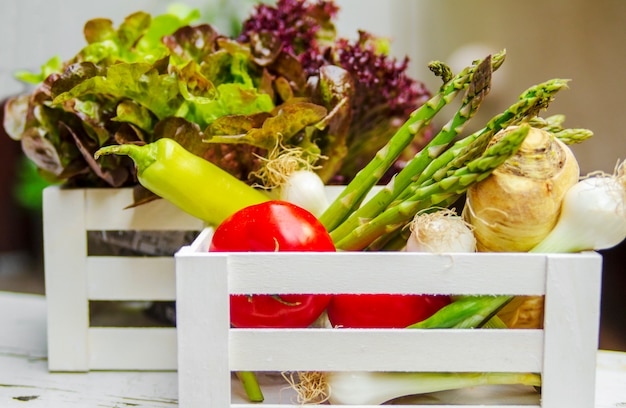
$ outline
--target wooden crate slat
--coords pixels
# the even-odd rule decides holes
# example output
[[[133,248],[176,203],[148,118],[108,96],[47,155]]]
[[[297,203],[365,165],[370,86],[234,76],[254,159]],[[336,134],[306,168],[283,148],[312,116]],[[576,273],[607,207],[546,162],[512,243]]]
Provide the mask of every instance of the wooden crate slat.
[[[542,368],[543,334],[541,330],[455,330],[451,329],[429,330],[377,330],[363,329],[357,330],[335,329],[232,329],[230,333],[230,369],[234,371],[414,371],[435,372],[456,371],[469,372],[540,372]]]
[[[173,257],[88,257],[86,265],[88,288],[88,299],[93,300],[175,300],[175,267]]]
[[[177,370],[176,333],[176,328],[136,328],[124,327],[120,328],[98,327],[93,327],[88,330],[90,352],[89,357],[89,368],[93,370],[136,370],[138,366],[143,370]]]
[[[597,254],[588,253],[575,258],[564,255],[555,255],[550,257],[548,265],[547,293],[545,301],[544,323],[545,335],[542,399],[546,407],[591,407],[595,404],[593,389],[595,383],[596,363],[596,354],[598,347],[600,290],[601,282],[601,257]]]
[[[543,295],[545,291],[545,256],[530,254],[521,261],[513,262],[514,254],[449,254],[348,252],[307,254],[286,252],[277,257],[272,253],[233,253],[228,255],[216,253],[209,254],[188,252],[188,256],[210,257],[215,256],[227,256],[229,271],[229,291],[235,294],[265,293],[386,293],[481,294]]]
[[[207,273],[207,268],[217,270],[226,270],[226,257],[214,257],[209,259],[181,256],[176,254],[177,286],[177,327],[185,327],[184,331],[178,330],[178,364],[179,386],[179,406],[192,408],[201,407],[228,407],[230,403],[231,375],[228,358],[229,352],[229,309],[228,284],[225,273]],[[179,272],[184,272],[189,279],[178,280]],[[206,295],[214,291],[211,296]]]
[[[51,371],[88,371],[88,361],[87,330],[89,326],[89,314],[87,296],[86,256],[87,252],[85,233],[84,190],[63,190],[56,188],[46,188],[43,194],[44,205],[43,209],[44,235],[44,263],[47,305],[48,364]]]
[[[202,229],[204,225],[202,221],[183,212],[168,201],[160,199],[132,208],[126,208],[133,203],[132,192],[131,188],[113,189],[94,189],[85,189],[86,230],[157,230],[198,231]]]

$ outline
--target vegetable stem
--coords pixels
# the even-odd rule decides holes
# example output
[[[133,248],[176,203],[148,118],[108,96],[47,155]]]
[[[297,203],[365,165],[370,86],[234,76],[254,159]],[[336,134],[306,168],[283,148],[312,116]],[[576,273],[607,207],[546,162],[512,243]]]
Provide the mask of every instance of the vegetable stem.
[[[456,373],[452,372],[334,372],[327,374],[327,381],[329,385],[329,400],[331,404],[346,405],[379,405],[396,398],[403,396],[428,393],[484,385],[495,385],[518,384],[529,386],[541,386],[541,375],[534,373],[507,373],[495,372],[491,373],[473,372]]]
[[[512,296],[503,295],[497,296],[483,295],[477,296],[464,296],[460,297],[450,304],[445,306],[430,317],[422,321],[407,327],[413,329],[448,328],[473,328],[480,327],[487,322],[505,305],[512,300]]]
[[[235,373],[242,385],[247,396],[251,402],[264,402],[264,396],[260,387],[257,380],[256,376],[253,372],[245,371],[240,371]]]

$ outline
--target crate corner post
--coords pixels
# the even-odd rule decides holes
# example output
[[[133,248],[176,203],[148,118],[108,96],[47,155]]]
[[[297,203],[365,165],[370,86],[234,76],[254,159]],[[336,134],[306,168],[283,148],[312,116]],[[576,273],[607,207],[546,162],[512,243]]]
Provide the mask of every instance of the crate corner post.
[[[181,408],[211,407],[216,406],[231,407],[231,377],[229,363],[229,333],[230,327],[227,264],[227,255],[215,255],[207,259],[183,248],[175,255],[176,265],[178,346],[179,402]]]
[[[602,260],[598,253],[587,253],[576,257],[560,254],[548,256],[546,287],[544,333],[544,363],[542,375],[542,408],[558,408],[563,406],[584,408],[593,406],[595,402],[595,383],[596,361],[598,346]]]
[[[89,308],[87,296],[87,283],[85,274],[87,249],[85,236],[84,189],[65,189],[55,186],[45,188],[43,195],[44,202],[43,219],[45,287],[47,307],[48,365],[49,371],[89,371],[87,343],[89,320]]]

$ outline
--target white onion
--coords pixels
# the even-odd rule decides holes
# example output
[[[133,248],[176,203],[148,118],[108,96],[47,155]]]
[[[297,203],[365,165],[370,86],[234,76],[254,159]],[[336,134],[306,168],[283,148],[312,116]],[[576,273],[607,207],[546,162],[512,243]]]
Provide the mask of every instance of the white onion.
[[[583,179],[568,190],[564,198],[559,219],[556,225],[546,238],[531,250],[531,252],[545,252],[549,253],[562,252],[577,252],[587,250],[600,250],[610,248],[618,244],[626,238],[626,191],[623,180],[616,176],[602,175]]]
[[[315,172],[307,170],[299,170],[290,174],[287,178],[284,184],[279,187],[279,199],[293,203],[307,210],[317,217],[318,217],[325,211],[329,204],[325,191],[325,187],[323,181]]]

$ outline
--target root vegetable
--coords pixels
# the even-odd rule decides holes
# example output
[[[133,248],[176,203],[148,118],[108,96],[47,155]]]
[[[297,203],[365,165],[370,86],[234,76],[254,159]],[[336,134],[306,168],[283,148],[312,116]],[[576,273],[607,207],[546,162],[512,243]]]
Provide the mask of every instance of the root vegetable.
[[[308,210],[314,215],[318,217],[325,211],[329,204],[325,190],[325,186],[321,178],[314,171],[308,170],[299,170],[292,173],[284,184],[280,188],[280,192],[279,199],[290,202]]]
[[[463,214],[465,218],[474,228],[478,252],[526,252],[543,240],[554,227],[558,219],[561,203],[567,190],[579,180],[579,166],[570,148],[556,138],[549,132],[536,128],[532,128],[518,151],[486,179],[473,185],[468,189],[466,203]],[[496,135],[496,140],[514,129],[513,126]]]

